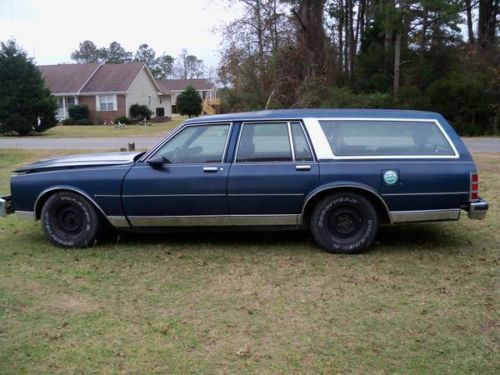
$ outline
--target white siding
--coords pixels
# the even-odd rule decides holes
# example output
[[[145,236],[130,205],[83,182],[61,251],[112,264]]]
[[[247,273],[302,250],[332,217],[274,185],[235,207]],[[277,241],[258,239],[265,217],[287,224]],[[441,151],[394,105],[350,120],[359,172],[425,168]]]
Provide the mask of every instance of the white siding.
[[[131,105],[136,104],[145,105],[149,107],[153,113],[153,118],[156,113],[156,108],[163,107],[165,112],[165,116],[171,116],[171,107],[170,100],[165,100],[163,96],[160,104],[160,97],[158,94],[158,90],[145,70],[142,70],[127,92],[126,101],[127,116],[129,116],[129,110]],[[151,96],[151,106],[149,106],[149,96]]]
[[[163,95],[159,98],[161,99],[161,104],[159,104],[159,107],[163,107],[165,112],[165,116],[170,117],[172,117],[172,110],[171,95]]]

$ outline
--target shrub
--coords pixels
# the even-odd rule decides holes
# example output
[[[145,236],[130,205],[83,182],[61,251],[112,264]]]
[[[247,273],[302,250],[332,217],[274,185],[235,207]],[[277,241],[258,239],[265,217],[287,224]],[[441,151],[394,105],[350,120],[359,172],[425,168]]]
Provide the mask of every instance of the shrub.
[[[93,125],[92,121],[91,121],[88,119],[84,119],[76,120],[69,118],[62,121],[63,125]]]
[[[137,120],[149,119],[153,113],[146,105],[133,104],[130,108],[129,113],[130,111],[130,116],[132,119]]]
[[[26,135],[32,132],[42,132],[57,124],[55,113],[57,109],[57,102],[45,85],[41,74],[33,62],[21,48],[12,39],[0,45],[0,133],[8,133],[15,132],[20,135]]]
[[[456,129],[461,135],[493,134],[499,130],[495,128],[495,106],[500,101],[498,92],[495,88],[495,81],[486,74],[480,72],[465,74],[455,72],[446,77],[432,83],[428,88],[427,93],[432,109],[443,114],[448,119],[453,122]]]
[[[178,112],[182,115],[188,115],[189,117],[196,116],[200,115],[202,110],[202,99],[201,97],[192,86],[188,86],[184,91],[180,93],[176,100]]]
[[[114,120],[115,124],[119,122],[122,124],[129,125],[133,124],[132,123],[131,119],[130,119],[126,116],[122,116],[118,117]]]
[[[70,119],[75,120],[88,120],[89,118],[89,110],[87,105],[71,105],[68,110],[69,115]]]
[[[386,93],[381,93],[377,92],[368,94],[364,93],[355,94],[351,89],[345,88],[337,88],[332,91],[330,100],[325,103],[324,107],[333,108],[389,108],[394,107],[391,95]]]

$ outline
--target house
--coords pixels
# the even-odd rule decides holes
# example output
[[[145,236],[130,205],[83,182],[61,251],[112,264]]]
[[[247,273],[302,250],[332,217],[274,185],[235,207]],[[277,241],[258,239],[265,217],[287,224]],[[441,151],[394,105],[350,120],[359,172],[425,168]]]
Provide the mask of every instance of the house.
[[[177,96],[189,86],[191,86],[199,93],[203,100],[203,114],[214,114],[219,112],[220,102],[217,96],[217,92],[215,84],[210,79],[170,79],[166,80],[157,80],[158,84],[161,88],[162,94],[166,96],[170,95],[172,106],[172,113],[177,113],[176,102]]]
[[[129,109],[134,104],[147,105],[153,112],[153,117],[171,117],[172,111],[171,94],[163,94],[162,90],[146,65],[142,63],[118,64],[107,64],[88,63],[84,64],[63,64],[38,66],[47,86],[54,96],[58,98],[59,107],[56,119],[61,120],[68,118],[68,108],[72,105],[87,105],[90,112],[90,120],[95,123],[110,122],[121,116],[129,116]]]

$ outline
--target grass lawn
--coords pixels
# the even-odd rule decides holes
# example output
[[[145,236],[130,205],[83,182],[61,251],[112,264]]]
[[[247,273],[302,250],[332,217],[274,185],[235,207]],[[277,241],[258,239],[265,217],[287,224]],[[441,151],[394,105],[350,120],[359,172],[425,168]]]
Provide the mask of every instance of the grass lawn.
[[[0,373],[213,373],[469,373],[492,374],[500,372],[499,262],[500,258],[500,154],[476,155],[480,170],[482,195],[490,201],[491,207],[486,221],[472,221],[465,218],[458,222],[386,227],[381,229],[377,242],[368,253],[356,256],[331,255],[318,250],[307,233],[189,233],[157,235],[123,235],[117,243],[106,243],[91,249],[75,251],[55,249],[44,239],[39,223],[26,222],[13,217],[0,221]],[[0,192],[7,192],[9,171],[15,166],[36,158],[47,156],[48,152],[0,150]]]
[[[131,125],[127,125],[126,128],[119,129],[115,128],[111,125],[89,125],[85,126],[63,125],[59,125],[46,131],[46,132],[36,135],[36,137],[51,138],[79,138],[83,137],[88,138],[114,138],[136,136],[153,137],[164,136],[187,118],[184,116],[176,116],[171,121],[160,123],[154,123],[150,126]]]

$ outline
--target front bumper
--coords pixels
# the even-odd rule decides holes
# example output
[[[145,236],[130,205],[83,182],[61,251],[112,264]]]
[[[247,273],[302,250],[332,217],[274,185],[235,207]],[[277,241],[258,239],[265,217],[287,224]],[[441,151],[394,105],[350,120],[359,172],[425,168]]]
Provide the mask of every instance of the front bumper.
[[[468,211],[468,217],[471,219],[476,219],[481,220],[485,218],[489,207],[488,202],[480,198],[480,199],[477,200],[470,203],[466,210]]]
[[[11,195],[6,196],[0,197],[0,217],[5,217],[10,214],[14,212],[13,204],[12,203],[12,199]]]

